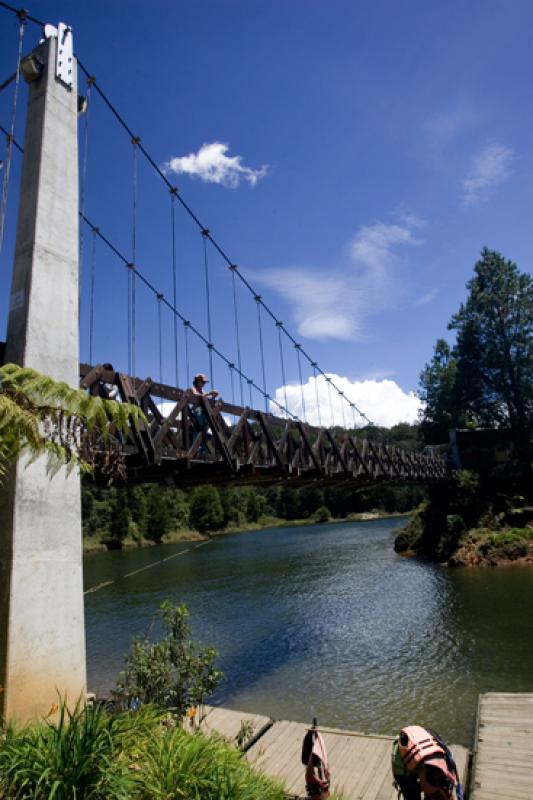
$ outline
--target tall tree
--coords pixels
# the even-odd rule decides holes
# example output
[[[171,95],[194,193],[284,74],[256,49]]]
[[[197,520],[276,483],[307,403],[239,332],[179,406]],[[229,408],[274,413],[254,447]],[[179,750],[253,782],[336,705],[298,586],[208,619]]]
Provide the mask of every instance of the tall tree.
[[[467,283],[468,298],[451,320],[449,328],[457,332],[456,354],[457,360],[457,398],[461,407],[480,425],[509,427],[513,432],[516,443],[521,446],[528,442],[533,431],[533,280],[529,274],[520,273],[515,263],[505,259],[497,252],[485,248],[475,266],[475,276]]]
[[[444,339],[439,339],[436,344],[433,357],[430,363],[426,364],[420,376],[420,388],[419,395],[424,404],[421,416],[421,430],[424,441],[428,444],[437,444],[447,442],[449,429],[464,424],[465,420],[457,401],[457,357],[448,344]]]
[[[190,498],[190,517],[191,525],[199,531],[204,532],[220,529],[224,522],[224,513],[218,489],[214,486],[208,485],[203,485],[195,488]]]

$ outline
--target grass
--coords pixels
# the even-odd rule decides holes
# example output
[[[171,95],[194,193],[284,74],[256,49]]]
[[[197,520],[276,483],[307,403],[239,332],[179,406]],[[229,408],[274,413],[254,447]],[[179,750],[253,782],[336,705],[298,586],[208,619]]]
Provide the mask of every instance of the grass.
[[[140,711],[111,715],[100,706],[78,707],[70,712],[61,704],[56,722],[46,719],[34,725],[19,729],[12,726],[5,727],[0,738],[0,798],[14,800],[124,800],[150,800],[283,800],[284,794],[282,786],[253,771],[242,754],[234,747],[216,738],[209,738],[200,733],[188,734],[164,713],[146,705]]]
[[[487,542],[492,546],[502,546],[533,541],[533,528],[513,528],[509,529],[505,529],[500,532],[492,532],[487,535]]]

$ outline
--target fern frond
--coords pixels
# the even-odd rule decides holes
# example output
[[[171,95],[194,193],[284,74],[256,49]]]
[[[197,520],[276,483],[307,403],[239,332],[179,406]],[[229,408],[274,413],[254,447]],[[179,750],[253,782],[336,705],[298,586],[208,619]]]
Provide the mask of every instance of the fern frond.
[[[6,364],[0,368],[0,480],[4,477],[6,465],[24,452],[29,453],[31,463],[44,453],[47,458],[47,464],[50,474],[55,474],[61,465],[67,465],[67,472],[77,467],[83,473],[90,472],[94,466],[99,466],[98,459],[92,456],[87,460],[87,439],[84,444],[82,456],[81,435],[84,430],[95,435],[99,441],[100,456],[106,448],[112,448],[103,459],[109,475],[114,471],[123,478],[125,474],[117,447],[111,444],[110,428],[113,427],[127,437],[131,436],[131,427],[137,428],[139,420],[146,418],[139,407],[91,396],[84,391],[70,388],[66,383],[57,381],[28,367],[23,368],[14,364]]]

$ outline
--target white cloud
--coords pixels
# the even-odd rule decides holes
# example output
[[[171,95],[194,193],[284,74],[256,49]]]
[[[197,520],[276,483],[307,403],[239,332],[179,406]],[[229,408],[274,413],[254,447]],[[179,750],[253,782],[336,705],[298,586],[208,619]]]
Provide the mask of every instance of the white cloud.
[[[504,145],[493,143],[484,148],[480,153],[475,156],[472,162],[471,170],[463,182],[463,205],[474,205],[490,197],[498,186],[510,177],[512,173],[511,165],[515,157],[512,149]]]
[[[415,238],[407,225],[376,223],[362,227],[347,246],[347,263],[344,269],[314,270],[300,267],[275,268],[255,274],[255,280],[276,289],[290,305],[299,334],[308,338],[321,339],[331,338],[349,340],[362,338],[362,324],[367,315],[381,310],[389,305],[397,294],[394,276],[394,270],[399,258],[398,249],[403,246],[420,245],[422,241]]]
[[[210,182],[236,189],[242,180],[247,181],[252,187],[256,185],[257,181],[266,175],[268,168],[265,164],[259,169],[253,169],[243,165],[241,156],[228,156],[229,145],[221,142],[213,142],[202,145],[197,153],[191,153],[185,156],[172,158],[161,167],[166,172],[172,172],[176,174],[185,174],[196,177],[205,182]]]
[[[390,427],[400,422],[417,422],[421,401],[413,391],[407,393],[402,390],[395,381],[389,379],[352,381],[345,377],[330,373],[326,374],[344,395],[346,399],[355,404],[374,423],[381,426]],[[353,412],[346,401],[339,397],[336,391],[331,388],[331,404],[327,381],[320,375],[315,379],[312,375],[303,386],[306,420],[313,425],[345,425],[352,428],[354,420]],[[298,384],[291,384],[277,388],[274,395],[277,402],[284,406],[286,394],[288,410],[300,418],[304,418],[302,399],[302,387]],[[357,427],[365,426],[366,422],[355,413],[355,420]],[[279,415],[279,409],[272,401],[270,411]],[[342,412],[344,405],[344,419]]]
[[[423,306],[428,304],[434,300],[439,293],[439,289],[433,289],[420,296],[415,303],[416,306]]]
[[[455,138],[473,126],[480,122],[480,114],[469,104],[460,101],[453,106],[443,111],[436,112],[423,123],[422,127],[426,137],[427,143],[434,154],[442,153]]]
[[[424,228],[428,226],[428,221],[417,214],[411,211],[401,204],[394,212],[396,217],[404,224],[410,228]]]

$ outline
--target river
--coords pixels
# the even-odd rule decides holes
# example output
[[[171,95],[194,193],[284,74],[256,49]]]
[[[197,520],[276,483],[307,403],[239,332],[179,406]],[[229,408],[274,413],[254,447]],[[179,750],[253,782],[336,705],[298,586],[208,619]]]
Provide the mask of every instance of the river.
[[[85,596],[89,689],[105,694],[115,681],[133,635],[148,630],[158,605],[166,599],[189,606],[194,637],[217,647],[225,679],[212,701],[230,707],[308,723],[314,715],[324,725],[390,735],[403,725],[415,722],[435,728],[451,742],[471,745],[479,691],[533,691],[533,568],[449,569],[395,555],[391,545],[402,519],[389,519],[270,530],[222,537],[199,547],[189,543],[140,550],[94,554],[85,557],[85,585],[89,588],[109,579],[115,582]],[[161,558],[168,559],[155,567],[148,566]]]

